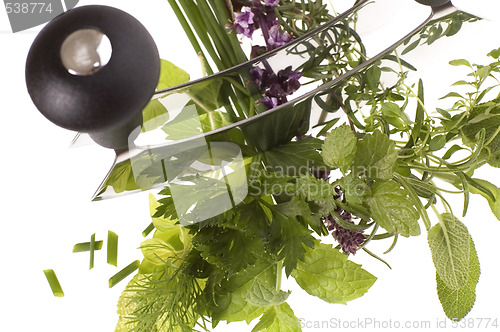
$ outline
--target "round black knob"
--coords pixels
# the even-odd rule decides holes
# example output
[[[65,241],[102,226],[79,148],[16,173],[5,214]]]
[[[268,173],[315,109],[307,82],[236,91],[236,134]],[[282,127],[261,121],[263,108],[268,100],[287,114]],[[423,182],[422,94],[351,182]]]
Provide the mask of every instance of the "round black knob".
[[[422,4],[435,7],[444,5],[445,4],[450,2],[452,0],[415,0],[418,2]]]
[[[100,144],[109,148],[120,149],[128,145],[128,136],[134,127],[142,124],[141,112],[153,94],[159,78],[160,70],[160,61],[158,51],[154,41],[144,26],[132,16],[118,9],[106,6],[93,5],[75,8],[57,17],[47,24],[35,39],[28,54],[26,66],[26,80],[28,91],[35,105],[44,116],[54,123],[66,129],[89,133]]]

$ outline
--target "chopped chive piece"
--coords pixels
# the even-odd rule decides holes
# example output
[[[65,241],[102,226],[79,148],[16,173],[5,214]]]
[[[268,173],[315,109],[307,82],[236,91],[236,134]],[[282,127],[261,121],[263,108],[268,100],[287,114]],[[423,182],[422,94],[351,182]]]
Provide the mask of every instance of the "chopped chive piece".
[[[136,260],[111,277],[109,280],[109,288],[111,288],[117,284],[132,273],[139,268],[140,263],[139,260]]]
[[[114,266],[117,266],[118,244],[118,236],[113,232],[108,230],[107,254],[107,263]]]
[[[64,293],[59,282],[57,277],[55,273],[52,269],[48,269],[43,271],[48,281],[54,296],[59,297],[64,297]]]
[[[91,238],[89,252],[90,250],[90,259],[89,270],[93,268],[94,266],[94,259],[95,241],[95,234],[96,233],[92,234]]]
[[[79,243],[74,245],[73,249],[73,253],[84,252],[90,251],[90,242],[86,242],[82,243]],[[103,245],[103,241],[102,240],[100,241],[96,241],[94,250],[101,250]]]
[[[150,223],[146,229],[142,232],[142,234],[144,237],[148,236],[151,232],[152,231],[153,231],[155,227],[153,223],[154,222]]]

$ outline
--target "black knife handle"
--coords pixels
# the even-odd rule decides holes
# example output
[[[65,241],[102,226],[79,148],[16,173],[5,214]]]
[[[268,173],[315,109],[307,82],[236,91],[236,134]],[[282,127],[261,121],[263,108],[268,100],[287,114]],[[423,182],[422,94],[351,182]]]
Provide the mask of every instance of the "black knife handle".
[[[29,94],[38,110],[52,122],[66,129],[88,133],[100,145],[115,149],[124,149],[128,144],[129,135],[133,129],[142,124],[141,111],[150,99],[156,88],[160,72],[160,59],[154,40],[144,26],[132,16],[118,9],[106,6],[94,5],[79,7],[68,11],[55,18],[44,27],[35,39],[28,54],[26,65],[26,82]],[[62,60],[61,47],[70,34],[83,29],[92,29],[102,33],[110,40],[112,52],[108,63],[92,72],[82,75],[70,72]]]

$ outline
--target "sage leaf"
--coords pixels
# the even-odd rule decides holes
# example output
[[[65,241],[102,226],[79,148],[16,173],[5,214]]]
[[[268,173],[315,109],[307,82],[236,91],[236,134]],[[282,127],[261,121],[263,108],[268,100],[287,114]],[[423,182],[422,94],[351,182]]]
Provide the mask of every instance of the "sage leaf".
[[[342,125],[329,132],[322,146],[322,153],[324,162],[328,165],[339,168],[345,173],[351,168],[355,156],[357,139],[350,127],[346,125]]]
[[[418,223],[419,215],[415,208],[413,203],[409,197],[408,192],[400,186],[397,182],[392,180],[384,182],[376,182],[372,188],[372,196],[367,199],[368,204],[372,213],[373,219],[382,227],[389,232],[398,233],[405,237],[412,236],[416,236],[420,234],[420,227]]]
[[[398,154],[395,147],[395,143],[388,138],[388,137],[378,130],[371,134],[366,135],[363,139],[358,141],[354,163],[357,176],[363,175],[370,179],[381,179],[388,180],[392,178],[394,171]]]
[[[450,213],[441,214],[441,222],[432,227],[428,234],[428,241],[431,251],[433,260],[438,276],[448,288],[455,290],[462,288],[467,282],[469,271],[470,245],[470,236],[465,225]]]
[[[470,247],[469,270],[468,278],[466,284],[462,287],[458,289],[450,289],[442,279],[436,273],[437,289],[438,295],[444,311],[447,317],[452,320],[458,321],[465,317],[470,311],[474,305],[476,296],[475,289],[479,279],[480,273],[480,266],[476,250],[472,238],[469,237]]]
[[[373,275],[361,268],[361,266],[348,260],[346,255],[333,248],[331,245],[317,242],[314,249],[307,249],[304,261],[298,261],[297,268],[291,273],[301,288],[311,295],[316,296],[329,303],[340,303],[344,304],[348,301],[355,299],[363,295],[372,286],[376,279]]]

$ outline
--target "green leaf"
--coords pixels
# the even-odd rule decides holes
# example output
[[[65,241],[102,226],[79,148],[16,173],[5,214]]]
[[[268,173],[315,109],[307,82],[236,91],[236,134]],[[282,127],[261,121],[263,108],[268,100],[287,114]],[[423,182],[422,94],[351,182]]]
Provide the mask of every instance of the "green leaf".
[[[466,66],[471,68],[472,67],[468,60],[462,59],[456,59],[458,60],[453,60],[449,62],[450,65],[455,66]]]
[[[116,193],[120,193],[126,191],[135,190],[140,189],[135,180],[134,174],[133,172],[131,163],[129,159],[119,163],[114,167],[111,174],[110,174],[106,183],[106,186],[111,186]]]
[[[322,146],[322,153],[324,162],[328,165],[340,168],[345,174],[351,167],[355,157],[357,139],[351,129],[348,125],[342,125],[335,128],[330,132],[328,134]]]
[[[336,207],[336,205],[334,197],[336,194],[334,186],[327,181],[317,178],[310,173],[302,175],[296,179],[296,194],[307,201],[314,203],[314,210],[311,206],[311,210],[323,217],[327,217]],[[312,228],[316,231],[316,228]]]
[[[496,49],[495,49],[489,52],[487,55],[495,59],[498,59],[500,56],[500,48]]]
[[[382,116],[392,125],[400,130],[403,129],[405,125],[401,118],[402,114],[401,108],[395,103],[391,102],[386,102],[382,104],[381,109]]]
[[[248,301],[252,304],[256,306],[263,307],[274,305],[279,305],[286,301],[291,292],[285,292],[280,290],[276,290],[276,287],[257,279],[253,284],[249,292]]]
[[[277,205],[272,208],[273,218],[272,222],[269,228],[267,243],[270,252],[274,254],[279,259],[284,259],[285,272],[288,277],[295,268],[299,260],[303,260],[306,251],[306,247],[314,247],[314,238],[307,226],[301,223],[297,217],[303,218],[308,223],[316,223],[320,218],[313,216],[307,204],[303,205],[298,204],[300,202],[295,196],[291,201]]]
[[[483,190],[473,186],[470,186],[470,191],[475,194],[479,194],[483,196],[487,200],[491,210],[498,220],[500,220],[500,188],[493,184],[485,180],[479,179],[474,179],[479,185],[487,189],[495,197],[494,201],[491,196]]]
[[[394,232],[406,237],[411,236],[416,236],[420,234],[420,227],[418,223],[419,215],[415,208],[413,203],[409,197],[407,191],[401,187],[397,182],[392,180],[385,182],[375,183],[372,188],[372,197],[368,197],[368,204],[371,210],[373,219],[382,227],[389,232]]]
[[[428,240],[431,251],[434,264],[438,275],[448,288],[455,290],[462,288],[467,282],[469,271],[470,247],[470,236],[465,225],[451,214],[441,214],[440,223],[432,227],[428,234]]]
[[[493,140],[487,145],[489,148],[491,153],[494,154],[500,151],[500,135],[496,132],[500,126],[500,107],[496,107],[491,109],[486,105],[479,105],[472,111],[473,113],[469,119],[468,124],[463,127],[462,131],[466,141],[468,140],[473,142],[477,142],[476,136],[481,130],[485,129],[485,141],[487,142],[491,139]]]
[[[370,189],[366,183],[366,182],[357,177],[351,173],[339,180],[337,184],[342,188],[345,202],[349,209],[349,211],[357,215],[371,216],[370,215],[369,207],[366,205],[367,198],[370,194]]]
[[[446,144],[446,135],[437,135],[432,138],[429,143],[429,150],[432,151],[437,151],[443,148]]]
[[[440,98],[439,99],[441,100],[447,98],[454,97],[459,98],[463,98],[463,96],[455,92],[451,92],[446,95]]]
[[[198,231],[193,238],[193,245],[196,250],[200,251],[200,254],[206,261],[215,266],[221,271],[223,271],[229,276],[247,267],[247,266],[255,263],[258,254],[263,251],[262,241],[238,229],[233,229],[210,226],[206,226]]]
[[[161,90],[188,82],[190,78],[188,73],[173,64],[167,60],[161,59],[161,67],[159,81],[157,86],[157,90]]]
[[[323,159],[318,151],[321,148],[322,140],[313,138],[309,138],[298,141],[290,142],[287,144],[279,146],[263,153],[266,161],[267,171],[296,176],[307,173],[312,168],[324,167]]]
[[[267,309],[262,316],[258,324],[254,328],[252,332],[260,331],[265,332],[297,332],[302,331],[300,327],[299,320],[295,315],[293,311],[286,302],[278,306],[278,305],[273,306]]]
[[[145,132],[153,130],[159,127],[168,121],[169,117],[168,112],[164,105],[163,105],[159,99],[155,99],[150,101],[142,111],[143,115],[143,119],[142,132]]]
[[[309,294],[316,296],[329,303],[340,303],[344,304],[348,301],[355,299],[363,295],[372,286],[376,279],[375,277],[363,269],[359,265],[348,260],[346,255],[341,253],[330,245],[317,242],[314,249],[308,249],[304,262],[299,262],[292,275],[300,286]]]
[[[245,269],[227,279],[224,279],[212,287],[206,287],[205,290],[209,296],[208,303],[212,312],[212,319],[216,321],[224,320],[228,322],[239,321],[245,321],[248,323],[259,316],[265,311],[265,307],[256,306],[248,301],[250,297],[251,292],[255,290],[253,285],[257,282],[268,285],[268,287],[275,287],[276,279],[276,265],[265,259],[259,259],[254,265],[250,265]]]
[[[408,53],[414,49],[419,45],[420,41],[420,39],[417,40],[413,42],[402,51],[402,55],[404,55]]]
[[[465,285],[458,289],[450,289],[445,282],[436,273],[437,289],[438,295],[444,311],[448,318],[454,321],[458,321],[465,317],[470,311],[474,305],[476,296],[475,289],[479,279],[480,273],[480,266],[476,250],[472,238],[469,237],[470,247],[469,270],[467,281]]]
[[[393,175],[398,155],[395,147],[395,143],[388,138],[388,137],[378,130],[377,130],[372,134],[365,135],[363,139],[358,141],[354,163],[354,168],[357,175],[364,175],[370,179],[391,179]]]

